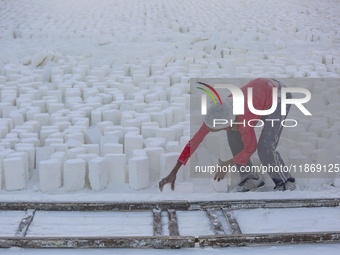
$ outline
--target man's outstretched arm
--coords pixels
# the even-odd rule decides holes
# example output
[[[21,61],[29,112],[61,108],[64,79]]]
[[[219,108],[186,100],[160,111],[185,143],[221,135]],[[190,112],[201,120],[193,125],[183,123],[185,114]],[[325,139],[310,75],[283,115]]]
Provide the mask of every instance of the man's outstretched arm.
[[[174,190],[176,175],[181,166],[186,164],[186,163],[190,157],[194,152],[207,134],[210,132],[207,127],[205,123],[203,123],[199,130],[196,133],[191,140],[187,143],[178,159],[176,164],[168,176],[162,179],[159,183],[159,189],[162,191],[165,184],[170,183],[171,185],[171,189]]]
[[[195,151],[199,145],[210,131],[212,132],[216,132],[222,130],[228,130],[232,129],[230,127],[222,129],[218,129],[212,130],[207,127],[205,123],[203,123],[201,127],[196,133],[191,140],[187,143],[178,159],[176,164],[169,175],[161,180],[159,183],[159,189],[162,191],[165,184],[170,183],[171,185],[171,189],[174,190],[175,185],[176,175],[179,169],[182,165],[185,165],[190,157]]]

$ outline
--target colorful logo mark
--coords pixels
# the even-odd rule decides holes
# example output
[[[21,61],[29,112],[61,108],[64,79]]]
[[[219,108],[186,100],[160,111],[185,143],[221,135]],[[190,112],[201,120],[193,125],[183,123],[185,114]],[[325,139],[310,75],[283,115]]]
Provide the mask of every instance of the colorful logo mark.
[[[222,105],[222,102],[220,97],[216,90],[211,86],[207,84],[200,82],[196,82],[198,83],[205,86],[214,92],[216,96],[217,96],[221,105]],[[216,105],[217,105],[216,101],[214,97],[211,92],[203,88],[197,87],[195,87],[202,90],[206,92],[213,100],[215,104]]]

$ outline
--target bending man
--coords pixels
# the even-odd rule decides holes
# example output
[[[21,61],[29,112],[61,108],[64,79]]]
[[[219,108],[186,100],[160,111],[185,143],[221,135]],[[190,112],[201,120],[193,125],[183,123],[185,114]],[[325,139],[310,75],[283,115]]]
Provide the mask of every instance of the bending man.
[[[221,161],[219,158],[219,165],[229,167],[236,165],[240,173],[242,181],[236,187],[232,192],[243,192],[252,191],[264,187],[265,183],[256,173],[240,171],[240,166],[253,166],[250,158],[257,148],[259,158],[262,164],[266,166],[284,166],[285,164],[280,155],[276,150],[283,127],[280,122],[287,117],[281,114],[281,88],[286,86],[282,83],[273,79],[258,78],[240,88],[244,95],[244,115],[232,116],[232,106],[226,102],[220,105],[210,107],[205,117],[205,121],[197,132],[184,148],[176,164],[169,175],[160,181],[159,186],[161,191],[166,183],[170,183],[173,190],[175,185],[176,175],[181,165],[186,163],[190,157],[209,132],[217,132],[226,129],[229,145],[234,158],[227,161]],[[289,172],[279,172],[269,171],[268,173],[276,185],[274,190],[292,190],[296,189],[295,179],[291,176]],[[253,88],[253,97],[252,99],[254,108],[258,110],[265,110],[270,109],[273,101],[272,91],[273,87],[278,88],[278,94],[277,107],[275,111],[269,115],[258,116],[250,111],[247,104],[247,88]],[[261,120],[264,122],[263,129],[258,142],[257,141],[253,125],[257,124],[252,122],[251,126],[247,124],[249,120]],[[239,123],[246,123],[245,125],[241,124],[232,125],[226,124],[213,126],[214,119],[224,119]],[[224,178],[225,172],[217,172],[214,179],[219,181]],[[291,105],[287,104],[286,109],[286,114],[288,114]],[[287,98],[292,98],[291,93],[286,93]]]

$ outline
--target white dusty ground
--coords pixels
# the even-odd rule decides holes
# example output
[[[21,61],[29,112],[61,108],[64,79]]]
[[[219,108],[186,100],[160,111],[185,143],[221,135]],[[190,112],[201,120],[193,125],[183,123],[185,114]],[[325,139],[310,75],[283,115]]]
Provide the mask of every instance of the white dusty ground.
[[[313,94],[310,106],[314,117],[301,116],[295,108],[290,115],[300,121],[296,129],[283,132],[279,150],[286,163],[311,164],[340,163],[340,89],[338,82],[330,79],[340,77],[340,21],[338,15],[340,8],[338,1],[275,1],[224,1],[220,0],[202,1],[187,0],[183,1],[101,1],[89,0],[51,1],[5,0],[0,3],[0,165],[0,201],[91,201],[204,200],[293,198],[338,198],[340,182],[335,173],[326,174],[320,180],[311,174],[299,174],[300,191],[286,192],[271,192],[273,184],[266,176],[267,191],[242,194],[230,194],[225,191],[237,183],[237,176],[224,181],[224,185],[212,185],[211,179],[194,179],[189,177],[187,168],[180,172],[175,193],[168,188],[160,194],[156,185],[171,169],[183,147],[190,138],[189,109],[189,79],[201,77],[286,78],[325,78],[329,80],[305,85]],[[228,248],[231,253],[246,254],[287,253],[338,254],[339,245],[303,245],[299,246],[248,248]],[[314,221],[310,228],[323,230],[323,226],[338,228],[337,208],[316,210],[332,214],[337,221],[333,224],[325,219],[309,218],[301,222],[301,228],[308,230],[308,221]],[[225,134],[220,133],[214,138],[217,144],[202,143],[201,153],[210,152],[212,158],[230,155],[229,149],[222,155],[219,148],[224,148]],[[263,211],[253,210],[260,222],[292,213]],[[7,213],[0,213],[9,225],[1,229],[0,234],[11,232],[16,222]],[[13,254],[45,251],[13,249],[0,251]],[[205,249],[191,252],[220,253],[224,249]],[[31,232],[39,233],[39,221]],[[131,250],[120,250],[116,253],[128,254]],[[258,156],[253,156],[254,164],[258,163]],[[275,231],[286,226],[273,226]],[[21,217],[22,211],[11,215]],[[110,250],[95,250],[100,254]],[[183,218],[183,224],[192,222]],[[247,231],[253,232],[251,225]]]
[[[298,245],[259,247],[241,247],[233,248],[235,247],[225,248],[215,248],[193,249],[185,249],[173,250],[169,249],[165,250],[154,250],[146,249],[137,251],[134,249],[117,249],[113,251],[110,249],[67,249],[69,250],[61,249],[52,249],[48,250],[44,249],[23,249],[14,247],[9,249],[0,249],[0,252],[5,255],[9,254],[13,255],[22,254],[28,255],[33,254],[41,255],[40,254],[72,254],[70,255],[85,254],[111,254],[124,255],[132,254],[136,253],[141,254],[148,254],[152,255],[157,254],[176,254],[193,254],[197,255],[206,254],[225,254],[227,253],[241,255],[266,255],[273,254],[277,255],[294,254],[305,254],[316,255],[320,254],[337,255],[340,248],[340,244],[327,244],[315,245]]]

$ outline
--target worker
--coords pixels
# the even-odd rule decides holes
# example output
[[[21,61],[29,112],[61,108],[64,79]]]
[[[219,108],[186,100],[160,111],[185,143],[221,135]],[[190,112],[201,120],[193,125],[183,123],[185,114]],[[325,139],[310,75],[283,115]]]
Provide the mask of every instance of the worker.
[[[224,167],[231,167],[236,164],[237,169],[241,176],[241,182],[231,192],[243,192],[254,191],[265,187],[265,182],[256,172],[248,171],[250,172],[240,171],[240,166],[253,166],[250,158],[257,148],[259,158],[263,166],[285,166],[284,162],[279,153],[276,149],[279,142],[283,127],[282,122],[286,117],[290,109],[290,104],[286,104],[286,115],[281,115],[281,88],[286,86],[280,81],[273,79],[257,78],[246,85],[240,88],[244,95],[244,115],[233,115],[232,105],[226,101],[219,105],[214,105],[209,108],[205,117],[205,121],[190,141],[185,146],[170,174],[159,182],[159,189],[162,191],[165,184],[171,184],[171,189],[174,190],[175,186],[176,175],[181,166],[186,164],[189,158],[193,153],[209,132],[217,132],[226,129],[228,141],[233,157],[229,160],[225,161],[219,160],[219,166]],[[297,188],[295,180],[288,171],[282,171],[283,167],[279,167],[280,171],[267,171],[275,184],[274,190],[284,191],[287,190],[293,190]],[[258,116],[250,111],[247,104],[247,89],[252,88],[253,105],[256,110],[267,110],[272,106],[273,98],[272,90],[275,86],[278,91],[277,106],[275,111],[268,115]],[[249,125],[244,125],[239,123],[248,123],[249,120],[262,120],[263,128],[258,143],[257,141],[254,129],[255,124]],[[234,120],[232,121],[239,124],[230,125],[231,121],[222,125],[214,125],[214,119]],[[224,178],[226,172],[216,172],[214,179],[218,181]],[[292,93],[286,93],[286,98],[292,98]]]

